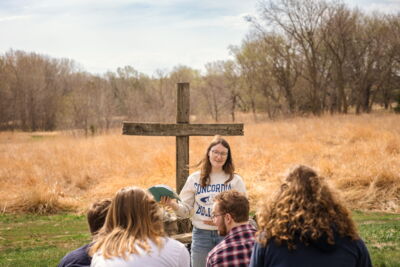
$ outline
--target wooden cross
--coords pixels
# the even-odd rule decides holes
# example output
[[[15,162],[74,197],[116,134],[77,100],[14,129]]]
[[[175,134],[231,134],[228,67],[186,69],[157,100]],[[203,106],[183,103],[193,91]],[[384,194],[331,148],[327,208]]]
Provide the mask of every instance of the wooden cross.
[[[243,124],[189,124],[190,106],[190,98],[189,83],[177,83],[177,124],[146,123],[126,122],[123,123],[123,135],[130,135],[163,136],[176,136],[176,189],[179,194],[183,187],[189,174],[188,166],[189,164],[189,136],[208,136],[219,135],[226,136],[243,135]]]

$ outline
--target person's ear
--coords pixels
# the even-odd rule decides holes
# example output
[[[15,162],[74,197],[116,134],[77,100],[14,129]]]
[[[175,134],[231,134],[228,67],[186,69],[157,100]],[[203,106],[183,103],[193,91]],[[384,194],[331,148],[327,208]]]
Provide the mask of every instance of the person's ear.
[[[225,220],[227,223],[231,223],[233,220],[232,216],[230,215],[232,214],[227,213],[223,216],[225,216]]]

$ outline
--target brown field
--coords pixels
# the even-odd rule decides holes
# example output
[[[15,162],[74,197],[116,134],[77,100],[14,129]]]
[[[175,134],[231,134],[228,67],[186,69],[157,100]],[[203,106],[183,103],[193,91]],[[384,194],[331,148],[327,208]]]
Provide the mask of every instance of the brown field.
[[[227,137],[231,145],[237,172],[243,176],[248,190],[253,210],[259,200],[269,196],[275,191],[287,169],[296,164],[304,164],[317,168],[336,189],[345,203],[353,209],[400,212],[400,116],[392,114],[373,114],[369,115],[326,116],[314,118],[295,118],[257,124],[245,124],[245,137]],[[175,137],[145,137],[123,136],[118,131],[110,134],[87,138],[74,136],[67,133],[33,133],[4,132],[0,134],[0,212],[21,212],[52,213],[66,210],[79,212],[83,210],[94,200],[112,196],[119,188],[129,185],[148,187],[154,184],[164,183],[174,187],[175,179]],[[202,156],[207,145],[212,137],[191,137],[190,146],[191,164],[196,163]]]

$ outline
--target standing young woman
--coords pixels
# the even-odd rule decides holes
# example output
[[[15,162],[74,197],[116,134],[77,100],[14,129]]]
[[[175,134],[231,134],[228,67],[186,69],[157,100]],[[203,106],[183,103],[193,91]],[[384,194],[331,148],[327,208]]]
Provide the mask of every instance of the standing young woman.
[[[240,192],[246,193],[245,186],[241,177],[234,173],[234,168],[230,146],[227,141],[219,136],[216,136],[207,149],[203,159],[197,166],[201,166],[200,170],[190,175],[187,180],[180,194],[180,199],[182,200],[179,204],[168,199],[164,199],[163,202],[172,207],[178,216],[183,218],[191,216],[193,227],[191,254],[191,259],[192,267],[205,267],[207,256],[210,250],[219,243],[222,239],[217,232],[217,227],[213,224],[211,211],[213,204],[213,199],[218,193],[229,190],[234,189]]]
[[[190,258],[189,253],[183,244],[171,238],[165,237],[163,229],[162,214],[157,203],[150,194],[142,189],[135,187],[127,187],[118,191],[112,202],[106,218],[106,222],[95,239],[94,243],[90,249],[89,254],[93,256],[91,267],[98,267],[156,266],[181,267],[186,267],[190,265]]]

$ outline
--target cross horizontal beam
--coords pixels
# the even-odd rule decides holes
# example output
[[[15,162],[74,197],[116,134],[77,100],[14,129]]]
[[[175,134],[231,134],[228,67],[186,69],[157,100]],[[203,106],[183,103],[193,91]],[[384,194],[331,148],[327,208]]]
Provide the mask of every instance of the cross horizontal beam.
[[[243,124],[171,124],[149,123],[123,122],[123,135],[135,135],[158,136],[203,136],[224,135],[222,136],[244,135],[243,130]]]

